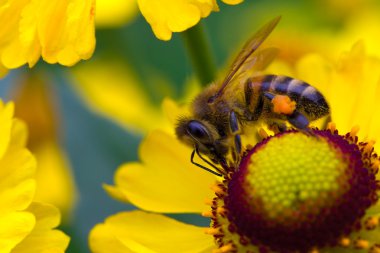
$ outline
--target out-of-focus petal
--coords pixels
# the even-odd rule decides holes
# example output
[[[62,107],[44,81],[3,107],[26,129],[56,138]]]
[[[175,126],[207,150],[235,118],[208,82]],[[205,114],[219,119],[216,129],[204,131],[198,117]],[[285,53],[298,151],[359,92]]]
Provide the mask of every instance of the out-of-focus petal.
[[[85,102],[94,110],[98,113],[112,119],[121,125],[131,130],[138,132],[146,132],[155,128],[167,126],[167,123],[161,112],[151,104],[150,100],[142,89],[141,84],[127,65],[117,62],[112,62],[92,61],[75,69],[73,73],[74,81],[72,82],[73,86],[82,97]]]
[[[64,252],[67,247],[69,243],[69,237],[61,231],[54,229],[55,227],[59,225],[60,219],[60,214],[58,209],[51,205],[34,202],[28,209],[29,212],[33,213],[36,218],[36,224],[32,232],[19,244],[12,250],[12,253],[22,253],[26,252],[30,253],[51,252],[57,253]]]
[[[157,38],[164,40],[170,40],[173,32],[181,32],[193,26],[198,23],[200,19],[209,15],[211,11],[217,11],[218,7],[215,0],[163,0],[159,1],[149,0],[138,0],[138,3],[140,10],[147,21],[151,26],[153,31]]]
[[[11,135],[12,120],[11,119],[13,116],[14,109],[14,105],[11,103],[9,103],[5,105],[1,102],[0,103],[0,122],[3,124],[0,124],[0,159],[4,154],[4,153],[8,147],[10,141]]]
[[[137,4],[136,0],[96,0],[96,14],[95,21],[97,27],[111,27],[120,26],[130,22],[133,18],[137,16],[138,10]]]
[[[8,72],[8,69],[4,67],[1,63],[0,61],[0,79],[4,77]]]
[[[9,148],[12,149],[16,148],[21,148],[26,146],[28,137],[28,128],[25,122],[19,119],[15,118],[14,117],[13,122],[11,136],[11,140],[12,140],[10,144],[11,144]]]
[[[227,4],[234,5],[242,3],[244,0],[222,0],[223,2]]]
[[[173,100],[169,98],[165,98],[162,103],[162,109],[166,118],[167,118],[171,125],[172,126],[170,130],[174,133],[174,128],[177,123],[178,119],[181,115],[189,115],[189,110],[188,106],[180,106]]]
[[[376,6],[372,6],[365,10],[359,11],[353,10],[354,15],[347,17],[349,18],[345,25],[345,29],[343,31],[341,36],[337,38],[339,43],[337,43],[340,48],[347,46],[348,41],[360,40],[364,41],[368,55],[374,55],[380,58],[380,47],[379,43],[380,38],[380,34],[377,29],[380,25],[380,19],[378,14],[380,9],[378,5]]]
[[[169,253],[173,252],[192,253],[210,251],[213,246],[213,238],[204,233],[204,228],[182,223],[169,218],[162,215],[145,213],[140,211],[133,211],[116,214],[108,218],[105,222],[94,227],[90,234],[89,241],[91,250],[96,253],[111,252],[119,253],[124,252],[136,252],[143,253],[165,252]]]
[[[54,102],[53,94],[49,88],[49,82],[39,73],[25,74],[16,89],[12,90],[14,100],[17,105],[15,115],[25,120],[28,126],[29,132],[28,146],[37,158],[38,163],[36,176],[37,184],[37,189],[35,197],[35,201],[47,202],[56,206],[60,209],[64,216],[65,220],[69,218],[76,200],[76,189],[69,162],[68,162],[62,149],[58,143],[58,126],[59,122],[57,106]],[[26,135],[22,138],[25,146]],[[20,134],[27,132],[19,130]]]
[[[175,137],[160,131],[153,131],[143,142],[140,147],[140,151],[141,163],[130,163],[122,165],[117,171],[115,175],[115,185],[120,192],[132,203],[142,209],[156,212],[179,213],[201,213],[206,207],[204,201],[212,198],[213,192],[208,188],[215,182],[216,178],[210,173],[208,173],[191,164],[190,159],[191,149],[181,144]]]
[[[70,214],[76,202],[76,187],[71,172],[69,163],[60,147],[55,142],[51,141],[47,141],[34,148],[34,153],[38,160],[37,173],[36,177],[37,183],[37,189],[35,199],[37,201],[43,201],[52,204],[60,209],[65,218],[70,218]]]

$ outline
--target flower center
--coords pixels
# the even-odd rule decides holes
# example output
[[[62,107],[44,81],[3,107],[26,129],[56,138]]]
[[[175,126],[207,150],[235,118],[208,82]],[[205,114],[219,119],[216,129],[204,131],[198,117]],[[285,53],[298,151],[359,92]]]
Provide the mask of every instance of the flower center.
[[[225,222],[230,235],[230,241],[238,241],[238,245],[251,245],[259,249],[278,252],[305,252],[326,247],[333,247],[339,244],[351,234],[360,230],[363,226],[361,222],[368,208],[376,203],[378,186],[375,177],[377,171],[372,168],[378,166],[378,160],[377,155],[372,154],[373,148],[369,153],[367,143],[357,143],[356,139],[349,135],[341,136],[329,131],[313,130],[315,136],[309,136],[296,131],[288,131],[266,139],[247,152],[243,158],[239,168],[224,184],[225,192],[214,200],[214,207],[219,210],[222,206],[225,210],[220,216],[216,215],[213,221],[214,225],[223,227]]]
[[[331,148],[325,140],[317,141],[301,133],[293,133],[284,135],[280,138],[273,138],[258,150],[252,153],[244,166],[248,166],[245,174],[242,178],[243,182],[244,193],[254,197],[250,204],[252,211],[266,217],[266,219],[276,221],[287,226],[291,226],[319,212],[321,208],[333,205],[336,200],[348,189],[347,185],[340,187],[339,182],[343,184],[348,181],[346,171],[349,164],[332,146]]]

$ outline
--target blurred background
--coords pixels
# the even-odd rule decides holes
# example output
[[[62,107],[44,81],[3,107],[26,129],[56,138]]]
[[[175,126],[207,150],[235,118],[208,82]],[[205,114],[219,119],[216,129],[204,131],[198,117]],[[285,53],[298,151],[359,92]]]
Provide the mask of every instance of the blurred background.
[[[97,10],[96,51],[90,60],[81,62],[71,68],[55,65],[49,65],[41,61],[32,70],[26,67],[12,71],[0,81],[0,92],[2,100],[16,100],[16,116],[26,120],[30,129],[29,147],[36,154],[39,164],[37,198],[52,203],[60,208],[63,216],[62,229],[72,237],[68,252],[88,252],[87,237],[90,230],[94,225],[103,221],[106,217],[119,211],[132,210],[133,206],[118,202],[107,195],[101,184],[113,184],[113,175],[116,168],[123,163],[138,160],[138,147],[140,142],[149,131],[157,127],[169,127],[161,109],[161,103],[166,96],[181,102],[188,102],[199,87],[184,41],[184,34],[175,33],[170,41],[160,41],[153,34],[150,27],[138,11],[135,1],[98,1]],[[277,60],[293,64],[305,54],[317,53],[327,58],[337,59],[343,51],[349,50],[356,41],[363,40],[368,54],[380,57],[380,12],[380,2],[375,0],[347,0],[271,1],[248,0],[235,6],[218,3],[221,10],[200,21],[208,38],[218,77],[224,74],[230,60],[239,50],[242,44],[262,25],[278,15],[283,16],[281,21],[266,43],[281,49]],[[175,218],[198,224],[208,225],[208,220],[179,215]]]

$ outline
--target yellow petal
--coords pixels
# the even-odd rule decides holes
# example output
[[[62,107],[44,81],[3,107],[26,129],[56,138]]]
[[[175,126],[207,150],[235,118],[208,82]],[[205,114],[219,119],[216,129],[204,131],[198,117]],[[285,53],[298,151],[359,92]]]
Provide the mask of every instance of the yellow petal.
[[[0,253],[9,253],[13,247],[26,237],[32,230],[35,224],[35,218],[32,213],[24,212],[15,212],[5,215],[0,215]]]
[[[103,189],[113,198],[121,202],[124,202],[129,203],[129,201],[124,193],[117,187],[111,185],[105,184],[103,184]]]
[[[97,253],[108,252],[131,252],[146,253],[161,252],[172,253],[179,252],[184,253],[209,251],[214,246],[213,237],[204,233],[204,228],[186,224],[177,221],[169,218],[162,215],[146,213],[139,211],[128,212],[120,213],[107,218],[104,224],[98,225],[91,231],[89,239],[90,247],[92,251]]]
[[[3,24],[0,28],[0,36],[1,40],[0,47],[1,65],[7,68],[20,66],[25,62],[25,58],[23,55],[20,60],[20,53],[26,51],[20,46],[19,33],[19,25],[21,17],[21,13],[30,0],[17,0],[13,1],[2,1],[0,4],[0,23]],[[14,52],[13,58],[8,56],[4,56],[4,54],[7,54],[8,49],[6,48],[11,47],[19,47],[17,51]]]
[[[10,149],[17,149],[24,148],[26,145],[28,137],[28,130],[26,125],[24,121],[20,120],[21,119],[14,118],[11,132],[11,142],[9,148]]]
[[[36,166],[36,162],[32,154],[28,150],[24,148],[27,136],[26,126],[21,120],[12,119],[11,133],[8,133],[11,138],[8,148],[0,161],[0,167],[2,168],[0,171],[0,212],[4,212],[14,210],[23,210],[30,204],[34,196],[36,187],[34,178]],[[3,128],[6,123],[1,123]],[[2,112],[8,108],[6,105],[5,108]]]
[[[340,49],[347,47],[347,42],[352,43],[353,40],[362,39],[365,43],[369,55],[374,55],[380,58],[380,50],[378,41],[380,40],[380,34],[378,33],[376,28],[380,26],[380,20],[378,14],[379,10],[378,6],[368,6],[361,4],[360,9],[355,6],[351,10],[353,15],[346,16],[345,28],[342,32],[342,35],[337,38],[335,37],[336,48]],[[341,1],[342,6],[351,6],[345,1]],[[358,2],[376,3],[376,1],[355,1]],[[341,11],[337,11],[338,15],[341,15]],[[331,2],[330,0],[325,2]],[[354,1],[348,1],[351,2],[356,2]]]
[[[60,212],[57,208],[52,205],[38,202],[33,202],[26,210],[32,213],[33,213],[36,218],[36,225],[34,229],[35,230],[42,230],[54,228],[59,225],[61,217]]]
[[[120,26],[125,24],[129,22],[137,15],[138,11],[137,4],[136,0],[96,0],[96,15],[95,19],[97,27],[109,27]]]
[[[33,177],[35,172],[36,162],[32,154],[26,149],[19,149],[5,154],[3,158],[0,161],[0,168],[2,168],[0,171],[0,181],[3,183],[0,185],[0,189],[8,187],[14,184],[18,184],[21,180],[28,179]]]
[[[35,182],[34,177],[36,165],[35,159],[29,151],[25,149],[18,149],[6,153],[0,161],[0,182],[0,196],[2,197],[0,203],[0,209],[3,213],[8,210],[21,210],[27,207],[31,202],[35,192]]]
[[[296,65],[296,69],[299,74],[297,77],[298,78],[305,81],[314,86],[325,95],[329,102],[330,98],[326,96],[330,96],[329,88],[331,88],[331,72],[333,68],[332,64],[323,59],[323,57],[318,54],[307,54],[298,61]]]
[[[4,189],[1,186],[0,193],[0,214],[12,211],[18,210],[22,210],[29,206],[32,201],[35,193],[36,185],[34,178],[28,180],[24,180],[14,186],[9,186]]]
[[[128,245],[124,245],[121,241],[116,238],[113,233],[115,231],[108,226],[104,224],[97,224],[91,231],[89,235],[89,245],[92,253],[106,253],[110,252],[115,253],[135,253]],[[144,251],[140,253],[148,253]]]
[[[178,122],[178,118],[184,115],[189,115],[189,109],[188,105],[180,107],[176,102],[169,98],[165,98],[162,103],[162,109],[166,118],[168,119],[171,125],[171,126],[170,130],[174,133],[175,126]]]
[[[55,105],[50,93],[49,84],[40,74],[25,74],[23,80],[17,87],[17,89],[12,89],[13,97],[17,106],[15,115],[25,120],[30,131],[28,145],[38,161],[38,165],[36,177],[38,187],[36,193],[35,200],[53,204],[59,208],[63,213],[65,218],[69,215],[75,203],[75,187],[71,173],[69,164],[63,152],[57,143],[57,114]],[[27,136],[24,123],[16,120],[14,124],[15,133],[12,137],[12,143],[17,141],[17,146],[25,146]]]
[[[1,60],[0,62],[0,79],[6,76],[8,72],[8,69],[4,67],[1,63]]]
[[[211,11],[218,9],[215,0],[163,0],[159,1],[149,0],[138,0],[138,3],[140,10],[147,21],[151,26],[156,37],[163,40],[170,40],[173,32],[181,32],[193,26],[198,23],[201,17],[205,17],[209,15]]]
[[[56,0],[52,1],[44,0],[18,0],[14,1],[7,1],[7,4],[0,5],[2,8],[0,12],[0,23],[7,24],[0,29],[0,38],[2,38],[0,50],[1,62],[7,69],[16,68],[26,63],[32,66],[37,62],[41,55],[46,62],[53,63],[58,63],[69,66],[74,64],[82,59],[87,59],[92,55],[95,46],[94,25],[94,19],[95,5],[94,0]]]
[[[244,0],[222,0],[223,2],[227,4],[234,5],[242,3]]]
[[[192,212],[201,213],[206,207],[204,203],[205,199],[212,199],[213,193],[209,188],[215,181],[215,177],[210,173],[206,172],[191,164],[190,159],[191,150],[180,143],[176,138],[161,131],[153,131],[140,146],[140,156],[143,163],[129,163],[122,166],[118,169],[115,175],[115,182],[116,186],[126,197],[130,202],[139,207],[146,210],[158,212],[183,212],[187,213]]]
[[[12,119],[14,111],[14,107],[13,103],[9,103],[4,106],[4,107],[0,109],[0,159],[4,154],[5,152],[8,147],[10,140],[12,124]]]
[[[35,197],[35,201],[41,201],[49,203],[59,208],[65,217],[69,215],[75,204],[76,200],[76,189],[70,169],[70,167],[64,153],[55,142],[52,141],[48,142],[42,143],[33,150],[38,162],[36,178],[37,182],[37,189]]]
[[[12,253],[22,253],[27,252],[31,253],[50,252],[57,253],[64,252],[68,245],[69,241],[69,237],[62,232],[58,230],[52,229],[59,224],[60,220],[60,215],[58,209],[50,205],[46,204],[38,203],[35,202],[27,209],[36,216],[36,224],[32,232],[20,243],[12,250]]]
[[[58,0],[53,1],[49,0],[40,0],[41,3],[37,13],[39,13],[39,21],[38,25],[39,37],[41,43],[43,59],[49,63],[54,63],[58,62],[64,65],[71,66],[81,59],[86,59],[90,58],[94,50],[95,45],[94,26],[95,0],[64,0],[66,1]]]
[[[84,65],[78,66],[73,73],[77,82],[72,82],[74,87],[91,109],[115,121],[124,127],[140,133],[148,131],[166,124],[161,112],[151,104],[150,100],[142,89],[141,84],[127,65],[119,62],[92,61]]]

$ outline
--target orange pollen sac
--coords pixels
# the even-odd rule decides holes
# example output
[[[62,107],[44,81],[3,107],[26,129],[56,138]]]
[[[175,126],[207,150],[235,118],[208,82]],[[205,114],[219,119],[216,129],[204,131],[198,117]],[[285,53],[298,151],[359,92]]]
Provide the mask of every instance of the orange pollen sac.
[[[284,95],[276,95],[272,100],[273,106],[274,104],[273,111],[276,113],[282,114],[289,115],[293,113],[296,107],[296,102],[291,100],[288,96]]]

